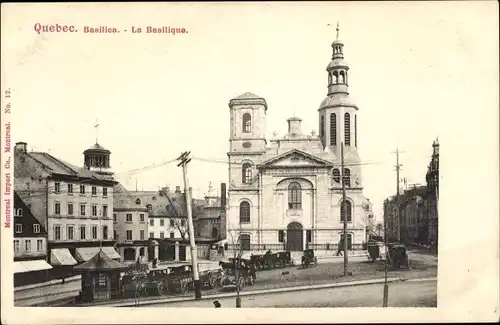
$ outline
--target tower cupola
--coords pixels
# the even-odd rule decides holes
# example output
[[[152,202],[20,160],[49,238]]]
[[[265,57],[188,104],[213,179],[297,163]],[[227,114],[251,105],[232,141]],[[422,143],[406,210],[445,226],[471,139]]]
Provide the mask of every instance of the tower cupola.
[[[339,25],[337,22],[337,35],[336,39],[332,44],[332,60],[327,67],[328,77],[328,95],[340,93],[348,94],[348,72],[349,68],[347,63],[344,59],[343,48],[344,45],[342,41],[339,40]]]

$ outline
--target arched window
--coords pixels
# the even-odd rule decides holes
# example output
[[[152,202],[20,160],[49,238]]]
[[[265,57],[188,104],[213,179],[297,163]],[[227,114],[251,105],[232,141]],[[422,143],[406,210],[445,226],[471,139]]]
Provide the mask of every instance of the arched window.
[[[332,83],[332,74],[330,73],[328,73],[328,85],[331,85]]]
[[[243,116],[243,132],[248,133],[252,132],[251,131],[251,115],[249,113],[245,113]]]
[[[242,167],[242,183],[246,184],[250,184],[252,181],[252,165],[249,163],[244,163]]]
[[[320,127],[320,138],[323,138],[324,136],[324,131],[325,125],[324,116],[321,116]]]
[[[330,116],[330,145],[335,146],[337,145],[336,140],[337,136],[336,129],[336,114],[334,113],[333,112]]]
[[[354,139],[355,147],[357,147],[357,115],[355,115],[354,125],[355,129]]]
[[[344,168],[344,176],[343,174],[344,183],[346,187],[350,187],[351,183],[350,182],[350,170],[348,168]]]
[[[335,71],[333,73],[333,84],[337,84],[338,82],[338,73],[339,72]]]
[[[141,200],[138,198],[137,198],[135,203],[138,205],[142,204],[141,203]]]
[[[341,222],[344,222],[344,216],[347,215],[347,222],[352,222],[352,207],[351,202],[346,200],[344,205],[341,204]],[[345,210],[346,213],[344,213],[344,208]]]
[[[350,140],[350,115],[349,113],[345,113],[344,120],[344,132],[345,144],[346,146],[350,146],[351,141]]]
[[[344,71],[340,71],[339,76],[339,82],[340,84],[344,84],[345,80],[345,76]]]
[[[337,168],[333,170],[333,180],[338,183],[340,183],[340,173],[339,168],[338,170]]]
[[[240,223],[250,223],[250,206],[249,202],[245,201],[240,204]]]
[[[299,183],[295,182],[294,182],[289,185],[288,190],[288,205],[289,209],[301,209],[301,197],[302,199],[301,192],[301,187]]]

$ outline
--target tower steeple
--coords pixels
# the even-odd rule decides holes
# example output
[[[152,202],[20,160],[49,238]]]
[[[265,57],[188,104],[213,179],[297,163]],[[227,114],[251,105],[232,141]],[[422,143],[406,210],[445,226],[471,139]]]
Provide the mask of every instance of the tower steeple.
[[[327,67],[328,77],[328,95],[339,93],[343,93],[348,94],[348,72],[349,68],[347,63],[344,60],[343,48],[344,44],[339,38],[339,24],[337,21],[336,36],[336,40],[332,44],[332,60]]]

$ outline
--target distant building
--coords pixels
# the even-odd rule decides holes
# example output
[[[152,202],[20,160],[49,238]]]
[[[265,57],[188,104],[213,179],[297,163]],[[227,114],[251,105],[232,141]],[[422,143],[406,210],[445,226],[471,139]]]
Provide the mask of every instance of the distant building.
[[[29,208],[21,199],[18,194],[14,191],[14,228],[13,226],[14,238],[13,244],[14,252],[14,285],[17,286],[47,281],[49,278],[48,270],[52,269],[52,266],[47,263],[47,234],[45,226],[34,217]]]
[[[221,187],[220,194],[216,194],[210,182],[208,191],[205,197],[205,199],[198,204],[202,207],[202,212],[197,219],[197,230],[196,237],[206,238],[210,238],[218,241],[226,239],[225,226],[226,222],[225,218],[226,208],[226,184],[222,182]]]
[[[159,261],[185,261],[191,258],[189,243],[188,221],[187,216],[186,197],[180,186],[176,186],[175,192],[170,191],[170,187],[164,187],[157,191],[133,191],[127,190],[127,194],[135,200],[137,209],[143,208],[147,211],[148,227],[147,231],[149,240],[147,257],[150,261],[156,259]],[[199,217],[202,213],[203,206],[201,201],[193,198],[191,204],[192,210],[194,231],[198,252],[198,257],[203,258],[208,258],[210,245],[217,240],[211,237],[205,238],[196,235],[201,234],[199,230]],[[191,187],[189,192],[193,193]],[[116,221],[124,220],[121,218]]]
[[[384,200],[384,214],[387,225],[387,231],[389,240],[399,240],[408,243],[416,243],[433,247],[437,247],[438,237],[438,192],[439,186],[439,145],[437,139],[433,144],[433,152],[426,175],[427,185],[415,185],[402,191],[399,197],[399,212],[398,214],[397,196],[392,196]]]
[[[119,259],[119,254],[114,250],[113,227],[112,213],[113,209],[113,187],[116,183],[112,178],[109,162],[110,152],[97,144],[84,152],[84,168],[75,166],[44,152],[28,152],[26,142],[17,142],[15,148],[15,188],[21,198],[29,207],[35,218],[47,229],[48,237],[49,262],[62,274],[71,273],[73,266],[80,262],[84,262],[95,256],[101,247],[110,258]]]

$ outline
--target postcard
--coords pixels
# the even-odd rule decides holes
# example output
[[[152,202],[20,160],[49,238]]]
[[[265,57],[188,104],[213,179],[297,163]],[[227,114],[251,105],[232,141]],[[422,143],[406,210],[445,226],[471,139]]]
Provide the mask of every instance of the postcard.
[[[498,4],[494,2],[331,2],[44,3],[2,3],[2,113],[2,255],[2,321],[7,324],[128,323],[301,323],[498,321],[499,294],[498,167]]]

